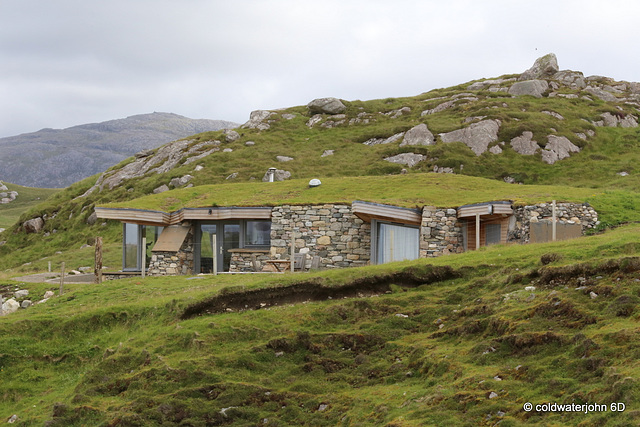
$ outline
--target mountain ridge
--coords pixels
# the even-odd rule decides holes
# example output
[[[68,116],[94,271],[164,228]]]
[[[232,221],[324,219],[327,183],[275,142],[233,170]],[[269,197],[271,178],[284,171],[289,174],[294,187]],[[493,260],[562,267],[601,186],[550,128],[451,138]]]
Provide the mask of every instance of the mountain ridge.
[[[213,131],[237,126],[236,123],[220,120],[192,119],[172,113],[155,112],[95,123],[83,124],[63,129],[45,128],[35,132],[0,138],[0,179],[24,186],[46,188],[62,188],[96,173],[101,172],[141,150],[154,148],[176,139],[206,131]]]

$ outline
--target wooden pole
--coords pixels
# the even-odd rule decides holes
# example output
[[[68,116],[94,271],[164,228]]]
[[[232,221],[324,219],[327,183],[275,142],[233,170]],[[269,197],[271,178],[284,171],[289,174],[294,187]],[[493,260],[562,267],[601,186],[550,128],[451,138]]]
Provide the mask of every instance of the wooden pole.
[[[476,249],[477,251],[480,247],[480,215],[478,212],[476,215]]]
[[[146,237],[143,237],[142,240],[142,261],[141,259],[142,265],[141,274],[142,278],[145,278],[146,272]]]
[[[3,314],[3,297],[0,293],[0,316],[4,315]]]
[[[48,261],[48,272],[51,273],[52,271],[52,266],[51,261]]]
[[[59,295],[62,296],[64,292],[64,287],[65,267],[65,262],[62,262],[61,265],[60,287],[59,291]]]
[[[218,257],[217,250],[217,237],[216,235],[212,235],[212,253],[213,271],[213,275],[217,275],[218,274],[218,270],[217,255]]]
[[[552,202],[552,241],[556,241],[557,232],[556,223],[556,215],[557,217],[556,210],[556,202],[554,199]]]
[[[98,285],[102,283],[102,266],[103,268],[102,254],[103,242],[102,237],[96,237],[95,248],[95,262],[94,267],[95,281]]]

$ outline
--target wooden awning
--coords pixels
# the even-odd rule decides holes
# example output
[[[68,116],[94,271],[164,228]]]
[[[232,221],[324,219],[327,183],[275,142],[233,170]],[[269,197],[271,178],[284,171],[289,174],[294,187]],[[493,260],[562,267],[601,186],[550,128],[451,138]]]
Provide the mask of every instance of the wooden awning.
[[[178,252],[190,229],[190,227],[175,225],[173,226],[165,227],[162,231],[151,252]]]
[[[359,201],[354,201],[352,204],[353,213],[365,222],[369,222],[373,219],[384,221],[415,225],[420,225],[422,220],[422,215],[419,209],[415,209],[405,208],[388,205]]]
[[[184,221],[193,220],[210,220],[241,219],[270,219],[272,208],[268,207],[222,207],[200,208],[184,208],[174,212],[168,213],[160,211],[122,208],[95,207],[95,211],[98,218],[107,219],[112,219],[128,223],[133,223],[143,225],[167,226],[180,224]]]
[[[477,215],[483,216],[492,215],[510,215],[514,213],[510,202],[506,201],[497,201],[495,202],[491,202],[468,205],[465,205],[458,208],[457,213],[458,218],[470,217],[474,217]]]

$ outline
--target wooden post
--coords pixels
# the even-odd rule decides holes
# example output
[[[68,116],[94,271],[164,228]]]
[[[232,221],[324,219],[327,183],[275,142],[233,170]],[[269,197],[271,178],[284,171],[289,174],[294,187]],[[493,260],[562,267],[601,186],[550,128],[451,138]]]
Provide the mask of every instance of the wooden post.
[[[218,273],[217,255],[217,237],[216,235],[212,235],[212,255],[213,271],[213,275],[217,275]]]
[[[295,260],[295,236],[293,231],[292,230],[291,237],[291,246],[290,263],[291,261],[290,268],[292,273],[294,272]]]
[[[476,249],[477,251],[480,247],[480,214],[478,213],[476,213]]]
[[[102,283],[102,269],[103,265],[102,256],[102,250],[103,242],[102,237],[96,237],[95,246],[95,260],[94,269],[95,279],[95,283],[100,284]]]
[[[552,241],[556,241],[557,232],[556,223],[556,215],[557,217],[556,210],[556,202],[554,199],[552,202]]]
[[[51,261],[48,261],[48,272],[51,273],[52,271],[52,266]]]
[[[62,262],[61,265],[60,287],[59,291],[59,295],[62,296],[64,291],[64,285],[65,267],[65,262]]]
[[[142,278],[145,278],[146,272],[146,237],[142,237],[142,257],[141,261],[142,263],[141,274]]]
[[[0,316],[4,315],[3,314],[3,297],[0,293]]]

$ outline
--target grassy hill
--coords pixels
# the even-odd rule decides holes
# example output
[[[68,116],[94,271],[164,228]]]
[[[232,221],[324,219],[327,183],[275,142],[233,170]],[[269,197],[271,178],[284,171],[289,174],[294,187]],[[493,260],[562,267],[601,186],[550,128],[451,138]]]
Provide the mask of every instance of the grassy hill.
[[[135,279],[110,282],[100,287],[68,284],[66,294],[5,318],[0,323],[0,369],[1,381],[0,420],[17,414],[24,425],[78,426],[83,425],[374,425],[405,426],[442,425],[520,425],[536,423],[547,425],[630,425],[638,423],[637,303],[640,291],[640,248],[635,237],[640,229],[634,225],[582,239],[541,245],[500,246],[457,256],[311,274],[188,279],[183,277]],[[626,411],[546,413],[522,410],[524,403],[626,403]],[[305,296],[304,290],[316,286],[326,289],[318,298]],[[41,295],[53,285],[28,285],[32,294]]]
[[[49,197],[61,189],[41,188],[37,188],[25,187],[13,184],[5,183],[9,191],[16,191],[20,194],[13,202],[6,204],[0,204],[0,228],[8,228],[15,224],[22,214],[41,203]]]
[[[640,112],[639,85],[596,76],[577,86],[545,76],[549,88],[539,97],[510,95],[517,74],[427,92],[414,97],[345,102],[345,115],[312,114],[305,105],[266,113],[261,122],[234,130],[202,133],[123,161],[106,172],[75,183],[25,212],[1,237],[7,242],[0,247],[0,291],[7,297],[17,288],[28,288],[35,302],[54,285],[17,283],[14,276],[66,262],[68,269],[92,265],[93,248],[83,246],[101,235],[105,242],[105,265],[117,267],[121,259],[121,225],[88,221],[95,205],[172,211],[195,206],[246,206],[367,201],[410,207],[433,205],[443,207],[495,200],[513,200],[517,205],[554,200],[590,203],[599,213],[600,229],[593,235],[570,241],[524,246],[495,246],[460,255],[359,268],[300,274],[147,278],[108,282],[101,286],[68,284],[64,295],[0,319],[0,421],[16,414],[25,425],[299,425],[629,425],[638,424],[638,304],[640,296],[640,226],[638,127],[603,126],[604,117],[633,122]],[[445,143],[441,135],[485,120],[499,120],[497,136],[479,156],[462,142]],[[363,144],[405,132],[422,123],[436,136],[434,145],[401,145],[402,137],[386,144]],[[551,165],[542,160],[549,135],[565,138],[581,150]],[[599,403],[607,405],[608,412],[540,412],[535,404]],[[534,155],[519,155],[510,142],[528,131],[539,146]],[[261,183],[265,171],[272,166],[291,172],[292,178],[283,182]],[[404,152],[425,156],[413,167],[388,162],[384,159]],[[19,224],[34,217],[46,218],[42,234],[25,234]],[[192,178],[170,191],[153,195],[155,189],[187,174]],[[625,403],[625,412],[612,412],[611,403]],[[321,187],[308,188],[310,178],[322,179]],[[526,402],[534,403],[534,411],[523,411]],[[455,173],[432,173],[435,167]],[[276,156],[294,158],[281,164]]]

